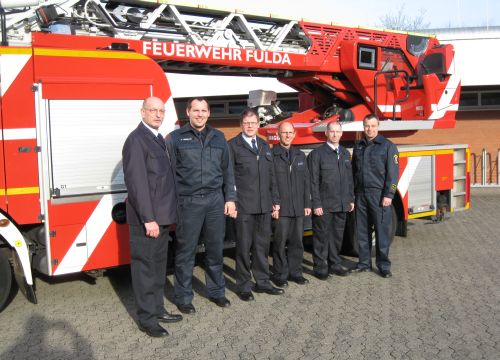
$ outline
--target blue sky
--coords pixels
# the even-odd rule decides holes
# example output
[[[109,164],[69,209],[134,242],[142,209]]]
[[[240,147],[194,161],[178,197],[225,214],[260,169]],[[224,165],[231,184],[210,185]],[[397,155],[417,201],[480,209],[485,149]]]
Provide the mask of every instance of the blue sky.
[[[183,4],[202,4],[203,6],[227,9],[239,9],[250,12],[277,14],[286,17],[339,23],[344,25],[381,27],[380,18],[387,14],[396,13],[403,3],[406,15],[419,14],[421,10],[425,11],[425,22],[430,23],[430,28],[441,28],[471,26],[500,26],[500,0],[425,0],[411,1],[381,0],[229,0],[182,0]]]

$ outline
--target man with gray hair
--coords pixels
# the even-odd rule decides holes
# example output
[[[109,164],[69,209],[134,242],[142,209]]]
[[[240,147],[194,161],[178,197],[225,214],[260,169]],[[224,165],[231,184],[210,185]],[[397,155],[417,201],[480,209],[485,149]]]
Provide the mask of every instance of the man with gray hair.
[[[164,104],[162,100],[156,97],[151,97],[144,100],[141,110],[142,121],[135,130],[129,134],[122,149],[124,178],[128,193],[126,204],[127,222],[129,226],[132,286],[137,308],[139,329],[153,337],[162,337],[169,334],[158,322],[170,323],[180,321],[182,316],[168,313],[164,307],[164,287],[166,276],[167,254],[169,237],[169,226],[176,223],[177,219],[176,212],[177,202],[173,167],[169,160],[163,136],[157,131],[163,121],[165,113]]]

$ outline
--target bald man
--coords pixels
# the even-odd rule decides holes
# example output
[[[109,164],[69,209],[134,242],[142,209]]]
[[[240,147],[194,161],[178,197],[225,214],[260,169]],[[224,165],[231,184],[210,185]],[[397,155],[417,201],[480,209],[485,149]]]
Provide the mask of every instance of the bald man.
[[[291,122],[282,122],[278,128],[279,143],[272,148],[276,180],[281,201],[280,209],[273,211],[272,216],[274,220],[273,254],[273,283],[280,288],[288,286],[288,280],[301,285],[308,283],[302,272],[303,246],[303,226],[304,216],[311,215],[310,178],[305,155],[302,151],[292,145],[295,135],[295,130]]]
[[[332,274],[345,277],[349,271],[342,266],[339,254],[341,248],[347,213],[353,211],[354,206],[353,177],[349,150],[339,144],[342,134],[342,125],[338,122],[332,121],[327,124],[325,134],[327,141],[321,146],[313,150],[308,157],[308,163],[311,174],[311,191],[313,211],[313,266],[316,277],[321,280],[326,280]]]
[[[158,322],[170,323],[180,321],[182,316],[168,313],[164,307],[163,295],[166,276],[167,255],[169,236],[169,225],[176,223],[176,213],[177,205],[174,173],[167,154],[165,142],[163,137],[158,130],[163,121],[165,112],[163,101],[156,97],[151,97],[144,100],[143,105],[140,111],[142,119],[137,128],[130,133],[124,144],[122,152],[124,177],[128,193],[126,204],[127,221],[129,225],[132,285],[137,307],[138,323],[140,330],[153,337],[161,337],[169,335],[167,331]]]

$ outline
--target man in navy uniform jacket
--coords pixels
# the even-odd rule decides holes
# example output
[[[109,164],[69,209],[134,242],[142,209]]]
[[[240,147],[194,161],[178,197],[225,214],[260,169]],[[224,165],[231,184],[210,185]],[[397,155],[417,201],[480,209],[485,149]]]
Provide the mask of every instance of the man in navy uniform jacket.
[[[279,144],[274,145],[272,151],[274,158],[275,173],[280,197],[280,210],[273,212],[274,224],[273,251],[273,281],[277,287],[286,287],[289,280],[299,284],[305,284],[309,281],[303,277],[302,267],[303,253],[303,238],[304,230],[303,226],[304,216],[309,216],[311,212],[310,177],[305,154],[299,149],[292,145],[295,135],[295,130],[291,122],[282,122],[278,128]]]
[[[371,271],[372,226],[375,230],[376,242],[376,263],[380,276],[387,278],[392,277],[389,249],[391,240],[392,216],[392,202],[396,192],[399,176],[399,166],[398,162],[399,154],[397,147],[389,140],[378,133],[379,127],[379,121],[375,114],[365,116],[363,121],[364,137],[355,146],[353,152],[353,161],[356,202],[356,226],[359,249],[359,261],[356,268],[350,272],[360,272]]]
[[[342,244],[344,230],[346,222],[347,212],[351,212],[354,208],[353,180],[350,154],[347,149],[339,145],[342,134],[342,129],[340,123],[333,121],[328,124],[325,133],[328,141],[320,147],[312,151],[308,156],[309,168],[311,175],[311,189],[313,209],[313,265],[315,276],[322,280],[326,280],[330,274],[345,276],[349,271],[342,266],[339,254]]]

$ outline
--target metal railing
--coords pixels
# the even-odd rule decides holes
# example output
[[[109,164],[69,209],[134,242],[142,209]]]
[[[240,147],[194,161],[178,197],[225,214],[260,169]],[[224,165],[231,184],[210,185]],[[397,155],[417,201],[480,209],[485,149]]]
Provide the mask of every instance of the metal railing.
[[[493,159],[491,153],[487,152],[485,148],[483,148],[481,154],[471,153],[471,186],[475,187],[496,186],[500,186],[500,169],[499,165],[500,153],[499,149],[497,153],[496,159]]]

